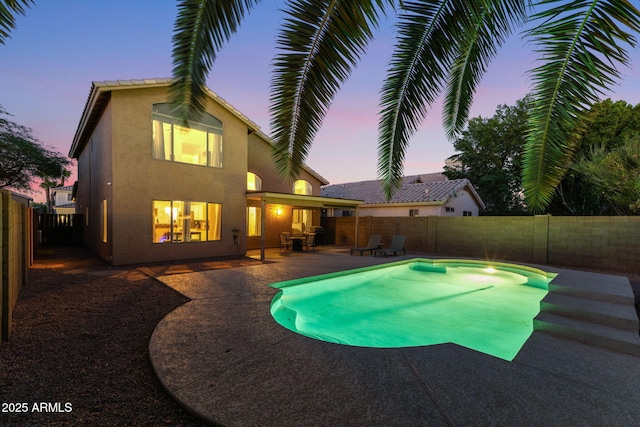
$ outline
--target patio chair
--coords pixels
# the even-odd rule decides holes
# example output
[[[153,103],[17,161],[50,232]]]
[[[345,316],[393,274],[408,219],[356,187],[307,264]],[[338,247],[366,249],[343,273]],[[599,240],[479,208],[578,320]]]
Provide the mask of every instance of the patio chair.
[[[367,244],[367,246],[363,247],[357,247],[351,249],[351,256],[355,252],[353,251],[360,252],[360,256],[362,256],[364,252],[369,251],[372,255],[374,250],[381,248],[381,243],[382,235],[371,235]]]
[[[281,233],[280,236],[280,251],[282,251],[282,248],[285,248],[285,250],[291,249],[292,243],[288,237],[285,233]]]
[[[315,251],[316,244],[315,241],[315,233],[309,233],[306,237],[302,242],[303,249],[308,252],[309,248],[311,248]]]
[[[406,250],[404,247],[405,239],[405,235],[394,235],[391,244],[389,248],[380,249],[374,250],[374,256],[377,256],[378,254],[386,256],[391,254],[396,255],[402,251],[405,256],[406,254]]]

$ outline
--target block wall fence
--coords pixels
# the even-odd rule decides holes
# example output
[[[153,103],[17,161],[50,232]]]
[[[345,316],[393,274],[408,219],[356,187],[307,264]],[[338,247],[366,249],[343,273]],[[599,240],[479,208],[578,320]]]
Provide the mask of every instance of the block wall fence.
[[[30,252],[31,243],[30,229],[32,209],[13,200],[11,193],[5,190],[0,190],[0,266],[1,271],[0,278],[0,343],[8,340],[12,330],[12,317],[21,287],[26,283],[28,270],[31,257]]]
[[[355,241],[356,217],[321,218],[325,234],[325,242],[353,247],[366,245],[370,234],[381,234],[385,243],[390,243],[393,235],[406,235],[406,250],[441,256],[457,256],[581,268],[614,270],[623,273],[640,273],[640,216],[593,217],[561,216],[489,216],[467,217],[358,217],[358,245]]]

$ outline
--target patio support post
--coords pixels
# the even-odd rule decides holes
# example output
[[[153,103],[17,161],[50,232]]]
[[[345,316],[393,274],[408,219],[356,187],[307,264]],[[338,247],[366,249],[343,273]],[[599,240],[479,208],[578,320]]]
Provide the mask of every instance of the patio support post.
[[[260,255],[260,259],[262,262],[265,258],[265,249],[266,215],[266,202],[264,197],[261,197],[261,202],[260,217],[261,215],[260,226],[261,230],[260,231],[261,238]]]

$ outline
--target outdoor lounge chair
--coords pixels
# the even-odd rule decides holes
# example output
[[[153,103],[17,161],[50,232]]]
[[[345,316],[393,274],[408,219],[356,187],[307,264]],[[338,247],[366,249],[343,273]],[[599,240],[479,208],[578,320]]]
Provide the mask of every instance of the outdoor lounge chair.
[[[404,235],[394,235],[391,244],[389,248],[380,249],[374,250],[374,256],[377,256],[378,254],[386,256],[391,254],[396,255],[402,251],[404,255],[406,255],[406,251],[404,247],[405,237]]]
[[[357,247],[351,249],[351,255],[353,255],[354,251],[359,251],[361,256],[362,256],[364,252],[369,251],[372,255],[374,250],[381,248],[381,243],[382,235],[371,235],[368,242],[366,247]]]

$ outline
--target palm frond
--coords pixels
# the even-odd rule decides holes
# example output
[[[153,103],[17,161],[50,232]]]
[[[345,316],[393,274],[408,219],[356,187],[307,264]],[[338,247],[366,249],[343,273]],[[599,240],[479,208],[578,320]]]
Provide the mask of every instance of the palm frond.
[[[178,15],[175,22],[173,40],[173,74],[174,80],[171,87],[171,101],[174,105],[176,116],[185,124],[197,119],[205,109],[206,95],[206,78],[216,58],[218,52],[221,48],[237,30],[243,18],[259,0],[229,0],[225,1],[207,0],[183,0],[178,7]]]
[[[465,38],[460,41],[459,48],[459,53],[452,67],[447,87],[444,108],[444,126],[450,139],[455,139],[466,123],[475,90],[485,72],[488,65],[513,29],[522,25],[527,18],[527,0],[488,0],[484,1],[470,2],[468,19],[464,21],[466,27]]]
[[[399,186],[403,172],[403,162],[409,140],[427,113],[427,109],[441,92],[458,51],[458,41],[464,39],[465,27],[462,23],[467,19],[468,1],[460,0],[441,0],[439,1],[404,1],[397,26],[398,38],[381,92],[378,149],[378,174],[384,181],[385,193],[388,199]]]
[[[25,8],[30,8],[34,1],[32,0],[4,0],[0,2],[0,44],[4,45],[6,43],[6,39],[10,38],[10,32],[14,29],[16,24],[15,19],[16,15],[25,15]]]
[[[341,0],[304,0],[287,2],[286,17],[277,40],[280,51],[275,58],[273,75],[271,83],[271,124],[274,143],[274,160],[281,174],[291,176],[297,175],[335,94],[363,53],[372,37],[372,27],[377,25],[379,13],[383,6],[382,0]]]
[[[523,163],[523,183],[527,205],[534,211],[540,211],[549,204],[556,188],[568,167],[574,148],[571,136],[578,116],[583,109],[598,100],[598,96],[620,79],[620,74],[617,65],[628,65],[628,55],[624,46],[635,47],[636,39],[630,32],[640,32],[640,11],[625,0],[544,0],[537,4],[546,8],[532,17],[539,23],[527,34],[536,45],[535,51],[541,55],[542,64],[531,71],[534,88],[533,92],[534,100],[529,122],[530,128]]]

